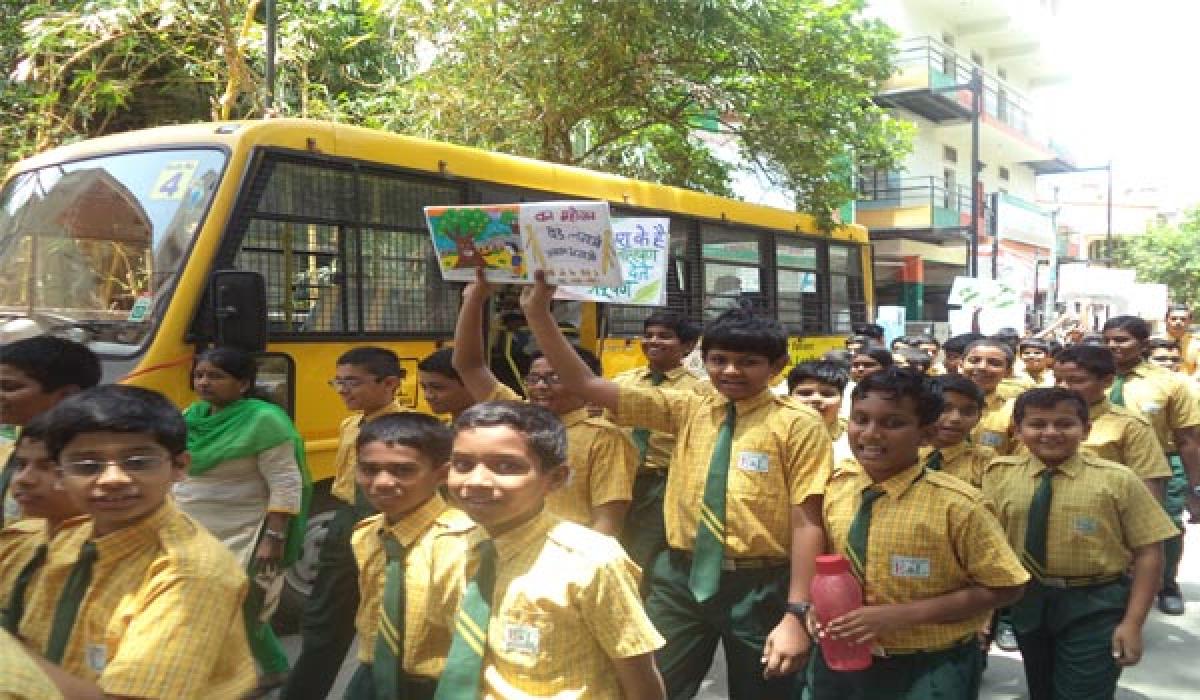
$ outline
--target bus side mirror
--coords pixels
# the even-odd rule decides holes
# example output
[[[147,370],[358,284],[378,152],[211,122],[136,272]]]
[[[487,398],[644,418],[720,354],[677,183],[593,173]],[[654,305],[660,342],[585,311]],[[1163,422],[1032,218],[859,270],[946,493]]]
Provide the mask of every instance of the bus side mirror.
[[[267,331],[267,311],[265,279],[260,273],[241,270],[219,270],[214,273],[211,292],[216,344],[223,346],[233,346],[249,352],[259,352],[265,350]]]

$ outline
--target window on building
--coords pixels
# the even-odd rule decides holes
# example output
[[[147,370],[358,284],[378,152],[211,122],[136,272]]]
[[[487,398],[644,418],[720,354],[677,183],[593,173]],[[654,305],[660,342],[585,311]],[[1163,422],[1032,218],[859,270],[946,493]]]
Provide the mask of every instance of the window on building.
[[[850,333],[852,324],[867,321],[866,298],[860,247],[837,244],[830,244],[828,249],[830,277],[830,306],[832,330],[834,334]]]
[[[1005,181],[1010,181],[1010,172],[1008,168],[1004,167],[998,167],[998,176],[1000,180]]]
[[[1008,76],[1006,69],[998,67],[997,69],[997,76],[1002,80],[1007,80]]]
[[[982,67],[984,66],[984,60],[982,56],[979,52],[972,51],[970,55],[971,55],[971,59],[977,66]]]
[[[943,161],[951,163],[957,163],[958,159],[957,151],[954,147],[948,146],[943,146]]]

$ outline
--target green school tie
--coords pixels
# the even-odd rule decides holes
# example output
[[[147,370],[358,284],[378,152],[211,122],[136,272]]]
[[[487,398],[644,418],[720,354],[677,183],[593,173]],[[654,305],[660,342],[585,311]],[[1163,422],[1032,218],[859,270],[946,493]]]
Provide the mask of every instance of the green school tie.
[[[379,533],[387,556],[385,582],[381,604],[379,625],[375,645],[372,673],[376,690],[376,698],[390,700],[404,700],[407,696],[406,678],[402,669],[405,623],[405,548],[389,533]]]
[[[477,546],[479,553],[479,564],[475,574],[469,582],[455,617],[454,633],[446,664],[435,693],[434,700],[478,700],[481,692],[481,682],[491,608],[491,603],[496,581],[497,552],[493,540],[483,540]]]
[[[861,582],[865,583],[866,576],[867,551],[873,503],[885,493],[870,486],[862,490],[862,501],[848,532],[845,552],[855,574]]]
[[[24,611],[26,592],[36,572],[44,565],[47,556],[48,544],[42,544],[37,547],[33,556],[22,569],[15,580],[8,603],[8,607],[5,615],[4,628],[16,637]]]
[[[1035,577],[1044,579],[1047,553],[1047,536],[1049,515],[1052,498],[1052,480],[1056,470],[1047,466],[1042,473],[1032,499],[1028,515],[1025,543],[1022,561]]]
[[[727,483],[732,454],[733,437],[736,425],[736,404],[732,401],[727,404],[726,417],[719,430],[711,457],[698,521],[692,563],[689,575],[689,588],[699,603],[711,598],[718,589],[724,556]]]
[[[934,471],[940,471],[943,466],[943,455],[939,449],[934,449],[927,458],[925,468]]]
[[[94,542],[88,541],[83,545],[80,554],[69,575],[57,603],[46,651],[46,658],[56,664],[61,664],[69,640],[76,621],[79,609],[89,587],[92,575],[93,564],[97,558],[97,549]]]
[[[1125,375],[1118,374],[1115,379],[1109,393],[1109,399],[1112,404],[1123,407],[1125,406],[1124,400],[1123,389],[1126,379]]]
[[[649,445],[650,430],[645,428],[637,428],[632,431],[631,438],[638,451],[638,465],[639,469],[644,468],[645,460]],[[665,379],[666,374],[652,370],[650,376],[652,386],[660,386]]]

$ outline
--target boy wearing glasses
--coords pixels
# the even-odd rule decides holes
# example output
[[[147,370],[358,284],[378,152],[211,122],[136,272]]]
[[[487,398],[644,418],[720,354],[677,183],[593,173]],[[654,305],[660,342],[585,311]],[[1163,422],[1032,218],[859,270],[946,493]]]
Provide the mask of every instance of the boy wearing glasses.
[[[614,537],[619,536],[632,499],[637,456],[634,446],[618,427],[603,417],[590,417],[585,399],[565,389],[547,358],[535,352],[528,373],[524,380],[530,403],[546,408],[557,415],[567,429],[569,475],[565,484],[547,496],[546,505],[551,513]],[[492,290],[480,269],[474,283],[467,285],[456,327],[453,362],[463,382],[477,401],[521,400],[520,396],[498,380],[484,361],[483,336],[483,308]],[[576,346],[576,351],[594,373],[601,374],[600,361],[591,353]]]
[[[355,485],[356,445],[361,426],[383,415],[406,412],[410,410],[396,400],[395,393],[404,375],[396,354],[387,348],[364,346],[349,350],[337,360],[334,378],[328,382],[352,414],[342,421],[334,466],[336,470],[330,492],[342,502],[329,524],[318,557],[316,578],[306,603],[301,625],[302,647],[282,694],[284,699],[324,698],[332,686],[355,634],[354,619],[359,602],[358,576],[351,544],[351,536],[357,522],[373,514],[373,509]]]
[[[62,484],[69,498],[89,516],[67,521],[49,549],[46,563],[21,620],[21,632],[33,657],[67,697],[239,698],[255,686],[255,667],[248,648],[241,612],[248,582],[240,566],[226,548],[203,527],[178,510],[169,496],[173,484],[185,478],[189,463],[184,420],[172,403],[159,393],[141,388],[109,385],[85,391],[62,402],[51,412],[46,442],[62,471]]]

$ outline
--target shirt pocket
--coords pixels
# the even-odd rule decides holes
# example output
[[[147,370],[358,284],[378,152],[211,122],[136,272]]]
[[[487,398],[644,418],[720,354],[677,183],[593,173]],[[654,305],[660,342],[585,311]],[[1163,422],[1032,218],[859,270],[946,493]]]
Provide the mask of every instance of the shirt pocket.
[[[529,603],[513,605],[505,610],[492,622],[498,626],[493,643],[515,676],[533,682],[540,683],[562,681],[566,670],[573,666],[572,660],[563,655],[564,649],[555,650],[551,648],[555,631],[554,617],[551,612]]]
[[[727,484],[727,491],[733,495],[754,498],[777,493],[785,493],[783,474],[782,456],[777,442],[765,427],[757,426],[734,443],[730,458],[729,473]]]

